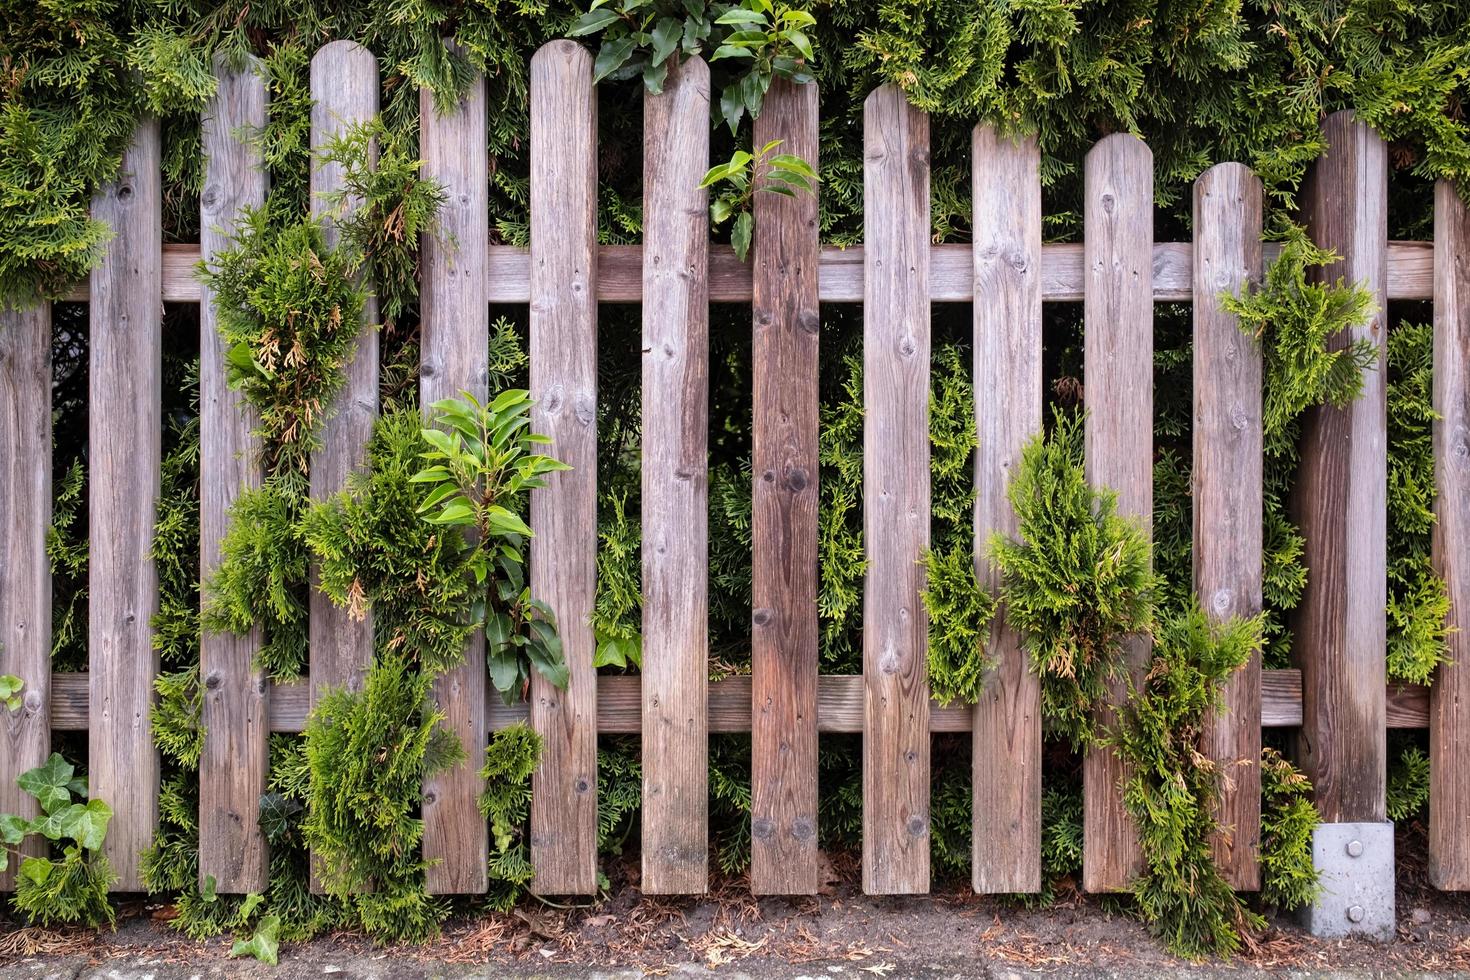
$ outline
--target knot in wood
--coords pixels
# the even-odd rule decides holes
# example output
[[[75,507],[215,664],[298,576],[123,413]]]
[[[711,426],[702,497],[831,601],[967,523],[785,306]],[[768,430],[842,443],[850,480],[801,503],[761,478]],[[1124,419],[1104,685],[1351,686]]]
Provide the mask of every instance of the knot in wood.
[[[30,690],[25,693],[23,704],[23,710],[28,713],[36,713],[41,711],[44,707],[43,700],[39,691]]]
[[[579,794],[584,794],[588,792],[591,785],[589,780],[584,776],[577,779],[574,785],[575,791]]]
[[[897,673],[900,667],[900,658],[896,651],[890,650],[885,650],[880,660],[880,671],[884,674],[891,675]]]
[[[1238,431],[1243,431],[1249,426],[1249,417],[1244,408],[1241,404],[1237,403],[1231,406],[1230,417],[1230,423],[1233,428]]]
[[[928,821],[926,816],[915,814],[910,816],[905,827],[912,838],[920,838],[926,836],[928,829]]]
[[[800,313],[797,318],[797,325],[802,331],[812,334],[818,334],[820,327],[820,318],[818,313],[812,310],[808,310]]]
[[[432,792],[428,792],[424,794],[423,803],[426,807],[434,805],[437,799],[436,794]]]
[[[222,678],[218,672],[212,672],[205,678],[205,687],[209,690],[215,690],[219,688],[222,682]]]
[[[755,626],[765,626],[771,621],[772,617],[771,609],[765,608],[753,610],[752,621]]]
[[[597,413],[595,396],[587,393],[582,393],[575,398],[574,415],[578,423],[584,427],[590,426],[595,422]]]
[[[787,474],[786,481],[787,487],[794,492],[800,492],[808,486],[809,482],[809,472],[803,467],[792,467]]]
[[[912,357],[917,351],[917,344],[915,339],[911,336],[906,336],[899,342],[899,352],[902,357],[907,358]]]
[[[804,842],[813,840],[816,835],[816,827],[815,820],[809,817],[799,817],[792,822],[792,837],[798,841]]]
[[[1005,256],[1006,264],[1010,266],[1013,270],[1019,273],[1024,273],[1029,269],[1030,263],[1029,254],[1024,250],[1020,248],[1014,248],[1007,250]]]
[[[1212,607],[1214,612],[1218,615],[1223,616],[1230,610],[1233,598],[1233,591],[1228,588],[1222,588],[1215,591],[1212,597]]]
[[[752,837],[759,840],[766,840],[772,838],[774,831],[774,822],[767,818],[759,818],[752,821],[751,829]]]

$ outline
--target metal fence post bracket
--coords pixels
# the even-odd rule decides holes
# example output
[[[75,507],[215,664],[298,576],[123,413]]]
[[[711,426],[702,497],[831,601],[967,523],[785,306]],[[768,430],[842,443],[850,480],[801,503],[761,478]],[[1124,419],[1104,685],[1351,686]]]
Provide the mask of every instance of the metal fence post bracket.
[[[1313,865],[1320,872],[1322,888],[1316,901],[1303,910],[1303,923],[1313,936],[1325,938],[1362,936],[1382,941],[1391,940],[1395,933],[1394,826],[1392,822],[1322,823],[1315,828],[1313,836]]]

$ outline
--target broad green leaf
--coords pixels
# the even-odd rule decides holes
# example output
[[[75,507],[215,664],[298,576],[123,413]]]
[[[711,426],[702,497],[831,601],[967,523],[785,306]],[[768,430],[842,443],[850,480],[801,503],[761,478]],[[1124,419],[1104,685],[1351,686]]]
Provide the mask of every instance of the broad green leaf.
[[[619,16],[615,11],[595,8],[581,15],[567,32],[570,37],[582,36],[598,32],[619,21]]]
[[[19,867],[19,874],[29,880],[38,887],[45,885],[53,869],[53,864],[48,858],[34,857],[25,857]]]
[[[110,807],[104,800],[90,800],[87,804],[74,804],[59,813],[60,821],[60,829],[63,836],[71,839],[85,849],[93,851],[101,849],[112,814]]]
[[[508,389],[500,393],[489,406],[488,411],[493,415],[497,415],[521,403],[529,403],[529,392],[525,389]]]
[[[684,25],[678,20],[672,17],[664,17],[659,20],[652,32],[653,66],[660,66],[679,48],[683,33]]]
[[[749,251],[753,233],[753,218],[751,212],[745,211],[736,218],[732,231],[732,246],[739,261],[745,261]]]
[[[754,11],[738,8],[733,8],[715,20],[716,24],[764,24],[767,20],[761,13]]]
[[[19,788],[35,797],[48,814],[69,804],[72,800],[69,785],[74,773],[74,767],[65,761],[59,753],[52,753],[46,763],[22,774],[17,781]]]
[[[594,83],[599,82],[623,66],[635,49],[636,39],[630,35],[603,42],[594,63]]]
[[[722,44],[710,58],[711,62],[727,58],[743,58],[754,59],[756,56],[754,52],[745,47]]]
[[[211,874],[206,875],[200,890],[200,899],[207,904],[213,904],[217,899],[217,882],[215,876]]]
[[[745,111],[738,80],[724,87],[721,94],[720,103],[720,114],[729,127],[732,135],[736,133]]]
[[[813,181],[818,181],[818,174],[806,160],[799,156],[788,154],[781,154],[773,157],[769,161],[772,167],[790,171],[803,176]]]
[[[814,52],[811,42],[801,30],[795,28],[782,32],[782,36],[798,50],[807,60],[814,60]]]
[[[645,66],[643,70],[643,79],[646,90],[650,93],[655,95],[662,94],[669,70],[669,62],[665,60],[662,64]]]
[[[263,901],[264,896],[258,892],[252,892],[247,895],[241,904],[238,915],[241,921],[247,921]]]
[[[13,698],[21,692],[24,686],[24,682],[18,676],[7,674],[0,676],[0,700],[8,700]]]
[[[516,687],[520,671],[516,655],[508,646],[487,654],[487,663],[492,683],[500,692],[509,692]]]
[[[30,822],[19,816],[10,814],[0,814],[0,843],[13,846],[20,844],[28,833],[33,832]],[[2,854],[4,848],[0,848]]]
[[[272,966],[277,965],[279,948],[278,937],[280,922],[279,916],[274,914],[264,917],[249,940],[237,940],[232,947],[229,954],[231,958],[250,956],[261,962]]]
[[[421,470],[410,477],[408,482],[415,483],[436,482],[449,479],[452,475],[448,469],[441,465],[435,465]]]
[[[422,430],[422,435],[425,441],[435,449],[449,457],[453,457],[459,453],[460,448],[450,434],[442,430],[434,428],[427,428]]]

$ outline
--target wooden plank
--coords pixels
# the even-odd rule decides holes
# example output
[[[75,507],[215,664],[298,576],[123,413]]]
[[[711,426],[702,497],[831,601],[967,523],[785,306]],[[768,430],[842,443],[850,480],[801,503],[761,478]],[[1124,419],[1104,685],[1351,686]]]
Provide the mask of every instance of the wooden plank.
[[[697,185],[709,165],[709,69],[701,59],[692,58],[670,69],[662,94],[644,97],[644,248],[651,260],[643,267],[642,407],[643,643],[643,722],[642,891],[647,894],[704,894],[708,889],[708,765],[707,712],[708,674],[708,309],[706,192]]]
[[[310,456],[310,490],[312,498],[320,501],[343,490],[350,475],[366,469],[366,450],[378,412],[379,351],[376,298],[369,295],[362,313],[363,327],[346,370],[346,381],[332,412],[323,425],[320,447]],[[351,41],[339,40],[322,47],[312,59],[310,73],[313,100],[311,145],[319,151],[353,125],[368,122],[377,115],[379,89],[377,63],[371,52]],[[313,587],[310,598],[310,678],[313,703],[331,688],[358,689],[373,657],[373,626],[371,610],[356,618]],[[340,164],[318,161],[311,173],[311,214],[322,219],[328,245],[335,248],[340,236],[338,223],[362,205],[360,199],[350,198],[333,208],[326,197],[343,189],[345,175]]]
[[[817,718],[818,633],[816,612],[818,528],[818,356],[819,340],[817,196],[757,194],[754,202],[753,295],[753,553],[752,684],[754,711],[752,741],[752,890],[757,894],[814,894],[818,887],[817,782]],[[755,145],[781,140],[781,152],[795,154],[818,167],[818,98],[815,84],[796,86],[777,78],[755,123]]]
[[[1379,364],[1364,372],[1362,396],[1346,407],[1322,406],[1308,412],[1303,427],[1302,458],[1292,506],[1305,540],[1304,563],[1310,572],[1302,602],[1293,617],[1293,657],[1303,674],[1303,724],[1297,746],[1297,760],[1313,784],[1323,822],[1368,822],[1385,820],[1386,764],[1384,679],[1386,632],[1386,492],[1387,480],[1386,383],[1380,355]],[[1304,207],[1308,227],[1317,243],[1344,257],[1319,273],[1321,278],[1361,283],[1371,292],[1376,311],[1369,321],[1332,339],[1335,348],[1365,338],[1382,352],[1386,339],[1387,150],[1383,140],[1350,112],[1337,112],[1323,123],[1328,149],[1309,175]]]
[[[157,825],[160,760],[152,735],[150,713],[159,658],[152,642],[152,619],[158,608],[157,573],[151,551],[160,485],[162,353],[161,253],[162,189],[159,124],[155,118],[140,122],[122,160],[119,177],[93,194],[91,215],[113,229],[91,279],[89,395],[89,509],[88,614],[89,671],[92,711],[87,774],[91,793],[111,805],[113,812],[104,847],[119,892],[140,891],[140,854],[151,845]]]
[[[1388,297],[1392,300],[1427,300],[1432,298],[1432,242],[1395,241],[1389,243]],[[642,295],[641,245],[604,245],[599,248],[598,301],[604,303],[639,303]],[[969,244],[944,244],[930,246],[930,298],[932,302],[971,302],[973,298],[973,266]],[[820,249],[819,298],[823,303],[862,302],[863,248],[827,246]],[[1066,242],[1043,245],[1041,267],[1043,299],[1050,302],[1081,302],[1083,295],[1083,246]],[[514,246],[490,246],[487,300],[497,304],[527,304],[530,296],[530,252]],[[1192,296],[1191,243],[1158,243],[1154,247],[1154,301],[1159,302],[1188,302]],[[729,246],[710,245],[707,276],[711,303],[750,303],[752,298],[752,267],[736,259]],[[199,302],[199,285],[192,272],[199,258],[196,245],[164,245],[163,299],[167,302]],[[1267,265],[1280,253],[1280,244],[1266,243],[1263,256]],[[69,296],[69,300],[86,301],[84,289]]]
[[[489,227],[486,95],[483,76],[476,74],[458,104],[441,116],[429,88],[420,90],[422,176],[443,186],[447,200],[439,218],[439,234],[424,236],[422,249],[420,402],[425,415],[434,402],[468,393],[483,401],[487,395],[489,327],[486,260]],[[464,661],[435,679],[432,696],[445,718],[441,725],[457,737],[467,758],[448,771],[427,778],[424,784],[424,858],[431,863],[425,881],[430,894],[479,894],[488,888],[489,829],[476,804],[485,782],[478,775],[485,762],[487,681],[483,634],[477,631],[467,645]]]
[[[376,297],[371,294],[371,283],[366,283],[369,290],[361,315],[363,327],[346,368],[346,382],[322,428],[320,445],[310,456],[310,495],[321,501],[344,490],[349,476],[366,469],[366,454],[379,406],[379,347]],[[379,85],[376,59],[371,52],[351,41],[338,40],[319,48],[310,65],[312,147],[318,154],[334,138],[345,133],[354,125],[371,121],[378,113]],[[316,588],[317,569],[314,563],[311,570],[313,586],[309,599],[309,687],[312,706],[331,689],[359,690],[374,655],[374,634],[371,608],[355,616]],[[322,220],[326,243],[335,249],[340,239],[339,224],[361,206],[361,199],[349,196],[334,206],[329,197],[344,188],[345,172],[339,163],[319,160],[313,165],[310,181],[312,215]],[[313,866],[312,891],[323,892]]]
[[[1470,631],[1470,505],[1470,212],[1450,181],[1438,182],[1435,197],[1435,270],[1433,403],[1438,416],[1433,427],[1435,461],[1436,519],[1431,550],[1436,571],[1444,577],[1450,599],[1449,661],[1440,666],[1430,692],[1430,772],[1429,857],[1430,877],[1436,887],[1447,890],[1470,891]]]
[[[1193,585],[1207,617],[1217,623],[1258,615],[1262,608],[1263,475],[1262,364],[1260,347],[1242,332],[1237,318],[1221,309],[1221,297],[1260,283],[1263,194],[1261,182],[1247,166],[1224,162],[1203,173],[1194,188],[1193,501]],[[1222,684],[1221,710],[1208,717],[1203,738],[1206,754],[1223,769],[1217,814],[1220,830],[1213,842],[1215,861],[1227,881],[1237,890],[1258,891],[1261,784],[1261,664],[1258,650],[1245,667]]]
[[[550,475],[547,488],[532,491],[531,588],[555,612],[570,674],[568,688],[561,692],[538,675],[533,677],[531,719],[543,742],[542,760],[534,774],[531,822],[532,890],[538,894],[594,894],[597,886],[597,692],[591,619],[596,593],[597,465],[597,99],[590,52],[572,40],[558,40],[542,46],[533,57],[531,72],[531,380],[533,429],[552,438],[551,452],[574,469]]]
[[[50,724],[52,585],[46,539],[51,520],[51,404],[52,398],[51,305],[42,303],[25,310],[0,310],[0,500],[6,503],[0,510],[0,675],[12,675],[22,680],[21,705],[13,711],[0,704],[5,736],[0,754],[0,812],[34,820],[41,812],[36,799],[16,786],[19,775],[44,763],[52,749]],[[0,876],[0,892],[13,890],[18,864],[14,859]],[[35,835],[22,843],[20,854],[41,857],[45,842]]]
[[[1018,534],[1018,521],[1006,494],[1025,445],[1042,427],[1042,214],[1039,146],[1033,137],[1017,142],[989,126],[976,126],[972,138],[972,183],[977,237],[971,276],[975,295],[973,339],[975,408],[978,442],[975,463],[976,498],[974,508],[976,573],[988,591],[996,595],[1000,585],[999,570],[985,558],[993,533]],[[993,662],[981,700],[974,706],[972,752],[972,885],[977,893],[1037,892],[1041,887],[1041,772],[1042,726],[1039,678],[1030,670],[1021,634],[1009,626],[1002,607],[995,615],[985,653]]]
[[[901,88],[889,83],[873,91],[864,102],[864,226],[865,230],[864,363],[864,543],[868,564],[864,585],[863,642],[865,693],[865,729],[863,743],[863,885],[867,894],[923,894],[930,889],[930,773],[929,690],[927,680],[928,618],[921,598],[924,587],[923,556],[929,545],[930,505],[929,420],[930,365],[929,242],[930,216],[929,118],[910,106]]]
[[[204,632],[201,641],[201,673],[205,688],[201,718],[206,731],[200,769],[200,887],[212,877],[222,893],[247,893],[265,890],[268,874],[267,844],[258,827],[258,802],[267,787],[269,686],[254,662],[263,638],[258,628],[246,635]],[[263,479],[254,410],[226,383],[226,347],[217,334],[217,316],[208,288],[200,286],[201,576],[206,582],[220,563],[220,545],[229,526],[229,510],[243,491],[258,487]],[[227,250],[241,209],[264,205],[268,178],[257,147],[245,134],[266,125],[267,88],[254,63],[233,71],[217,58],[218,90],[202,119],[206,182],[201,197],[201,254],[207,263],[217,251]]]
[[[861,733],[864,725],[865,698],[861,675],[821,675],[818,679],[818,732]],[[641,678],[635,675],[610,675],[598,677],[598,731],[605,734],[638,734],[642,732]],[[749,675],[730,676],[708,684],[709,732],[722,734],[751,731],[751,688]],[[1301,724],[1301,675],[1295,668],[1262,671],[1262,728],[1292,728]],[[87,675],[64,673],[51,675],[51,726],[54,731],[87,731],[88,708]],[[308,714],[309,686],[305,678],[270,684],[270,732],[301,732]],[[1425,686],[1386,684],[1388,729],[1424,729],[1429,725],[1429,693]],[[973,706],[930,702],[930,731],[938,733],[970,732],[973,728]],[[524,701],[507,707],[493,690],[488,694],[487,726],[492,732],[527,720],[530,712]]]
[[[1153,253],[1153,167],[1151,150],[1140,140],[1128,134],[1114,134],[1095,145],[1085,158],[1084,249],[1087,274],[1084,301],[1084,380],[1088,413],[1085,425],[1086,474],[1091,485],[1116,490],[1119,514],[1136,519],[1146,533],[1151,533],[1152,513],[1153,363],[1152,302],[1148,259]],[[1089,749],[1084,759],[1084,889],[1093,892],[1125,890],[1144,867],[1136,828],[1124,807],[1122,784],[1128,772],[1111,747]],[[1150,640],[1143,635],[1124,640],[1124,656],[1130,673],[1138,681],[1150,658]],[[1110,705],[1100,712],[1096,722],[1105,730],[1116,724],[1115,708],[1126,700],[1128,684],[1120,679],[1110,685]]]

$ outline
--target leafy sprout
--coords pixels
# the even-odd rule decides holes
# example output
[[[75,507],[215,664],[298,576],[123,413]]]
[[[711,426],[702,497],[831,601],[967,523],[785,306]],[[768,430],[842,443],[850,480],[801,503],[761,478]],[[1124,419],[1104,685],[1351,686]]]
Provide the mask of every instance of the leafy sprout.
[[[735,216],[731,237],[733,247],[740,261],[746,260],[753,235],[754,222],[752,208],[756,192],[768,192],[794,197],[799,193],[814,193],[819,179],[817,173],[807,161],[796,155],[775,153],[783,141],[773,139],[754,153],[737,149],[727,162],[713,167],[702,178],[700,185],[703,189],[728,184],[709,205],[712,225],[718,226]]]
[[[36,799],[43,813],[32,820],[12,814],[0,814],[0,872],[7,870],[12,856],[20,858],[13,907],[38,924],[85,922],[93,925],[114,921],[114,912],[106,894],[113,875],[101,851],[113,812],[105,801],[87,798],[87,783],[61,755],[53,752],[45,763],[22,774],[17,781],[19,788]],[[61,851],[61,857],[23,855],[21,845],[30,836],[40,836]]]
[[[577,37],[601,33],[602,39],[594,64],[594,81],[628,79],[641,75],[649,92],[661,93],[670,64],[712,48],[711,62],[730,60],[732,73],[714,110],[735,134],[744,116],[757,117],[774,77],[783,77],[799,84],[814,81],[810,66],[815,60],[815,47],[808,33],[817,23],[812,13],[768,0],[744,0],[739,4],[709,3],[699,0],[623,0],[615,5],[612,0],[593,0],[588,10],[574,22],[567,35]]]
[[[434,403],[430,408],[438,425],[421,430],[428,448],[419,455],[429,463],[410,479],[429,488],[418,510],[431,524],[460,528],[477,543],[464,565],[478,586],[497,572],[490,602],[477,601],[471,618],[483,624],[491,680],[508,702],[529,682],[528,664],[558,687],[565,687],[569,678],[552,610],[534,597],[525,583],[523,545],[533,534],[521,515],[521,504],[528,490],[547,487],[546,476],[572,467],[533,449],[551,440],[529,430],[532,402],[525,389],[509,389],[484,406],[470,394]]]

